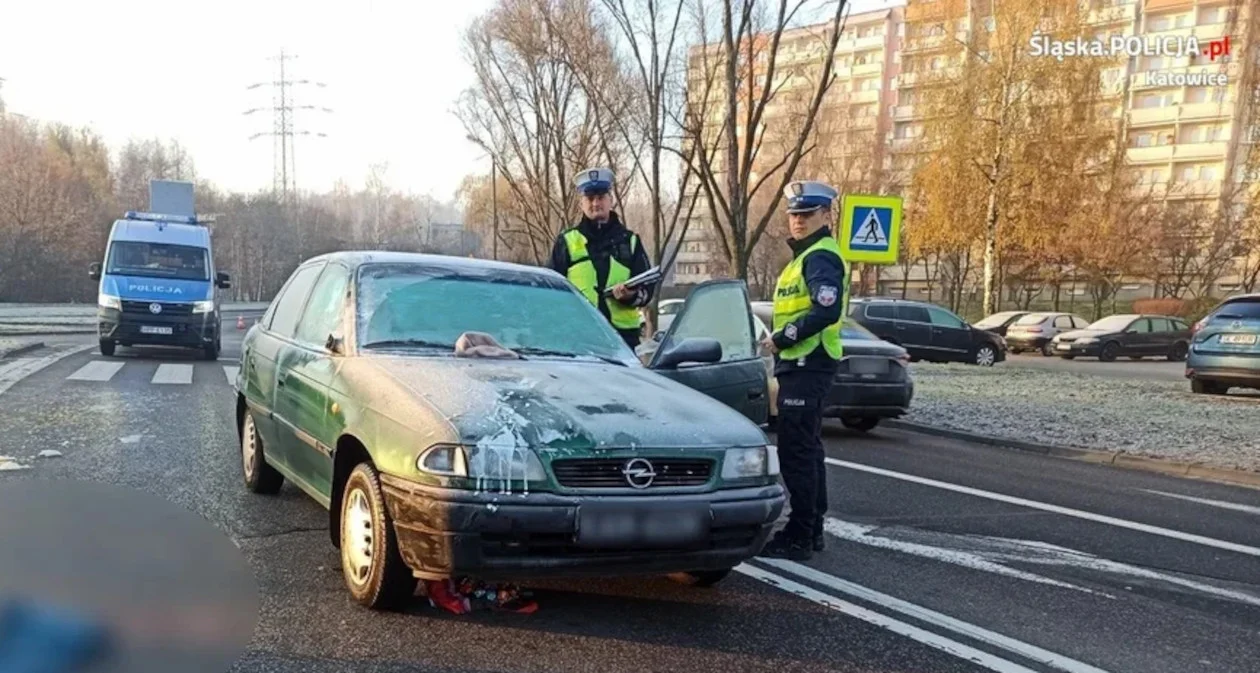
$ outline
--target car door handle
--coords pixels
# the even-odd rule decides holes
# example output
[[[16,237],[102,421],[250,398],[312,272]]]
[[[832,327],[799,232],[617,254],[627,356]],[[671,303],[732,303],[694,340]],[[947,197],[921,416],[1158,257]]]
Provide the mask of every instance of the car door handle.
[[[765,393],[759,389],[752,389],[748,391],[748,399],[753,400],[758,400],[764,397]]]

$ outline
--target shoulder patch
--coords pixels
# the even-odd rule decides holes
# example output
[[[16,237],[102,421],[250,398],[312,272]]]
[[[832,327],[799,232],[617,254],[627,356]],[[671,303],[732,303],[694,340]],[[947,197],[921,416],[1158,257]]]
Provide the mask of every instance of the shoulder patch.
[[[819,304],[825,307],[829,307],[835,304],[838,297],[838,291],[836,287],[832,285],[821,285],[816,294],[816,299]]]

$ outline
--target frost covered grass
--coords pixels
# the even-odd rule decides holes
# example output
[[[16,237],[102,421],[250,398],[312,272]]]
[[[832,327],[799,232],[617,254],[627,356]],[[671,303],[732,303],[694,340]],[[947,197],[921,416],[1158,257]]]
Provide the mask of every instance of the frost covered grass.
[[[1215,467],[1260,470],[1260,394],[1236,389],[1227,397],[1191,394],[1188,383],[1135,377],[1128,378],[997,365],[989,368],[966,365],[917,363],[912,366],[916,394],[906,421],[1005,438],[1201,463]]]

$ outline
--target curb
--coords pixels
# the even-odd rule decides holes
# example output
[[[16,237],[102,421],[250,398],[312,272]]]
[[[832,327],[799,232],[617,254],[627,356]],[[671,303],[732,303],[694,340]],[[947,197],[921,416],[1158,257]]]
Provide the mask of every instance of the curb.
[[[1011,439],[933,426],[896,419],[884,419],[881,424],[891,428],[1020,451],[1096,464],[1109,465],[1125,469],[1145,471],[1251,487],[1260,488],[1260,472],[1250,470],[1215,467],[1193,462],[1178,461],[1170,459],[1134,455],[1122,452],[1087,449]]]
[[[42,341],[34,341],[11,349],[4,350],[0,350],[0,359],[3,359],[27,353],[43,348],[46,344]]]

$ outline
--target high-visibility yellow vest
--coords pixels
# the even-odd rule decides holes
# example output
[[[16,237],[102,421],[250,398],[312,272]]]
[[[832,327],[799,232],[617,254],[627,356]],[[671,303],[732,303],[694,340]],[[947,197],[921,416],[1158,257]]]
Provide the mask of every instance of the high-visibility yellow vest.
[[[607,288],[629,280],[631,276],[630,268],[622,264],[614,257],[610,256],[608,276],[605,287],[597,287],[597,272],[587,250],[587,239],[577,228],[573,228],[564,233],[569,259],[567,277],[591,303],[597,307],[600,294]],[[637,308],[625,305],[610,297],[607,301],[611,322],[617,329],[640,329],[642,316]],[[631,250],[633,254],[639,243],[637,235],[630,233]]]
[[[773,307],[773,331],[778,332],[788,324],[799,319],[808,313],[812,306],[812,299],[804,275],[804,260],[810,254],[818,250],[825,250],[836,255],[841,261],[847,277],[847,265],[843,266],[840,248],[833,237],[828,236],[821,239],[786,265],[778,280]],[[806,357],[822,344],[830,358],[838,360],[842,357],[841,325],[847,312],[849,297],[849,283],[846,277],[841,279],[841,315],[837,321],[827,326],[820,332],[780,352],[779,357],[783,360],[792,360]]]

